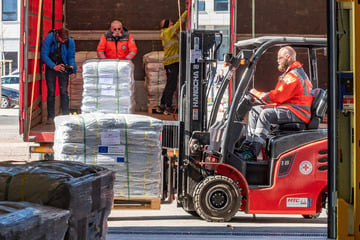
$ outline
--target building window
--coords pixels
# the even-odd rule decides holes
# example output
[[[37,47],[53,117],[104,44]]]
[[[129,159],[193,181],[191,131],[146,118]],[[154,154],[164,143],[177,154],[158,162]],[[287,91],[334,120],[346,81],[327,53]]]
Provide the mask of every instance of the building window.
[[[200,12],[201,11],[205,11],[205,1],[199,1],[198,4],[198,11]]]
[[[228,0],[214,0],[214,11],[228,11],[229,7],[228,8],[229,2]]]
[[[17,21],[17,0],[2,0],[2,21]]]
[[[2,73],[0,73],[0,74],[5,75],[11,74],[14,71],[18,69],[18,60],[17,62],[18,56],[18,52],[3,52],[2,55],[3,55],[3,59],[7,60],[5,61],[0,60]],[[11,64],[10,62],[11,60]]]

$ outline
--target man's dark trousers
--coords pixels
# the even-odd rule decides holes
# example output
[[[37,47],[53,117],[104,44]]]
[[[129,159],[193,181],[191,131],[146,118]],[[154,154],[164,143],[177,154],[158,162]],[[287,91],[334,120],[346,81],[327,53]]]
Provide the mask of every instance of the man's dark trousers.
[[[166,86],[165,86],[161,100],[161,105],[168,107],[171,107],[172,105],[172,98],[175,91],[176,91],[178,78],[179,70],[179,62],[168,65],[163,66],[165,67],[167,79]]]
[[[63,115],[68,115],[69,113],[69,101],[68,90],[69,74],[67,73],[56,71],[47,67],[46,67],[45,71],[45,75],[47,86],[48,91],[47,92],[48,96],[47,97],[47,103],[48,119],[54,119],[55,115],[55,99],[56,79],[58,78],[60,94],[61,102],[61,110]]]

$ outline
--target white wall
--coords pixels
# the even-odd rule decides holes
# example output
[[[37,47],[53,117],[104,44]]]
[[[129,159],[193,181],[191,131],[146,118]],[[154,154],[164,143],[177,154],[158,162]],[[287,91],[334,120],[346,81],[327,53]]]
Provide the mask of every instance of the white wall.
[[[230,21],[230,13],[229,11],[225,12],[219,11],[214,12],[214,0],[205,0],[205,11],[201,12],[199,12],[199,25],[206,25],[206,29],[212,28],[209,26],[220,26],[229,25]]]

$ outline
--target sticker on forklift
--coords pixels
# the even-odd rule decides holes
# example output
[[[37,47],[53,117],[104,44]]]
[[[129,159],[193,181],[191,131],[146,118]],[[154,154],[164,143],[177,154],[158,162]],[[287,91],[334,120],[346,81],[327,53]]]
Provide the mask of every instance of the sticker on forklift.
[[[191,49],[190,54],[190,63],[195,64],[193,63],[197,62],[198,59],[202,58],[202,54],[201,50]]]
[[[198,119],[199,121],[199,109],[193,109],[193,120],[197,121]]]
[[[310,198],[297,198],[291,197],[286,199],[286,207],[312,207],[312,199]]]
[[[302,174],[307,175],[311,173],[313,168],[312,164],[310,163],[312,162],[307,161],[303,161],[300,163],[299,170]]]

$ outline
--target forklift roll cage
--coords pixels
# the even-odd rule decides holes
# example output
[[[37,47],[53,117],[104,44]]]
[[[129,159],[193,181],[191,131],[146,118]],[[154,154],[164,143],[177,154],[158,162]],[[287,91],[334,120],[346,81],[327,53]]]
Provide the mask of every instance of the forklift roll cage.
[[[246,115],[239,116],[239,111],[238,106],[240,102],[244,97],[246,92],[248,89],[255,71],[257,63],[263,54],[270,48],[277,46],[279,47],[284,46],[289,46],[301,48],[307,48],[309,53],[309,77],[315,89],[318,85],[316,50],[326,48],[327,42],[325,38],[315,38],[293,37],[260,37],[258,38],[236,42],[235,46],[240,49],[240,50],[236,57],[235,64],[231,64],[230,68],[238,69],[240,65],[241,67],[239,70],[241,71],[241,77],[230,106],[228,118],[228,123],[225,129],[221,152],[223,162],[227,162],[228,158],[230,157],[229,153],[233,152],[235,148],[235,142],[231,142],[231,135],[236,131],[234,123],[239,117],[241,121]],[[211,117],[209,123],[209,127],[215,123],[216,117],[221,99],[221,94],[224,90],[220,89],[216,98],[214,106],[211,113]],[[247,65],[243,67],[239,63],[242,58],[250,54],[243,54],[249,50],[253,50],[253,54],[250,58],[246,59]],[[226,88],[230,80],[230,76],[225,76],[226,80],[221,88]]]

